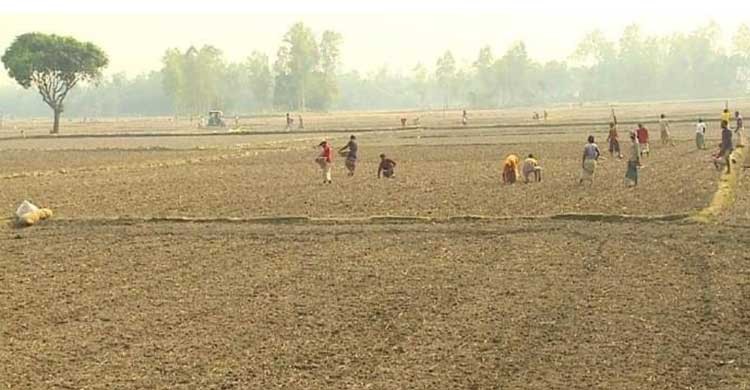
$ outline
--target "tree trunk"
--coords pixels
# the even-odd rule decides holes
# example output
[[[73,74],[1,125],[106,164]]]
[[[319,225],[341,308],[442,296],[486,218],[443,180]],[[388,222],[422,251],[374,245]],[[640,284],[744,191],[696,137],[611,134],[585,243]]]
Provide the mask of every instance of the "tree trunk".
[[[58,134],[59,132],[59,123],[60,117],[62,110],[59,108],[53,108],[54,116],[53,129],[52,127],[51,134]]]

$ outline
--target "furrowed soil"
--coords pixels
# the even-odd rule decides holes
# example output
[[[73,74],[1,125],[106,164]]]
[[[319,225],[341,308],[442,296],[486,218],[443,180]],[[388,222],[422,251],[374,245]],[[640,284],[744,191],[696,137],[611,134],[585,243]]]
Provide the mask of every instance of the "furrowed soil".
[[[341,156],[335,159],[333,184],[325,185],[314,161],[317,143],[324,137],[343,147],[349,133],[337,132],[179,137],[0,139],[0,208],[9,216],[24,198],[54,209],[55,217],[29,229],[0,229],[0,389],[269,389],[592,389],[750,389],[750,226],[747,172],[742,169],[735,199],[714,223],[636,221],[600,222],[547,218],[559,214],[689,215],[708,205],[717,187],[719,174],[709,162],[710,151],[695,151],[692,123],[674,123],[675,147],[658,145],[658,127],[651,124],[652,154],[644,160],[639,188],[624,187],[625,162],[608,154],[602,126],[382,130],[358,134],[361,160],[354,177],[347,177]],[[536,155],[544,168],[542,183],[501,185],[500,164],[508,153]],[[586,135],[595,134],[604,155],[592,187],[577,185]],[[310,117],[310,127],[357,123],[362,127],[384,125],[395,112]],[[396,179],[376,179],[378,154],[385,153],[398,162]],[[583,120],[606,116],[607,106],[582,109]],[[432,220],[366,220],[366,216],[436,217]],[[646,116],[653,108],[641,104],[627,112],[633,117]],[[497,112],[475,112],[473,118],[498,123]],[[431,112],[422,120],[444,126],[452,123]],[[74,133],[100,132],[102,123],[76,127]],[[439,219],[472,215],[508,218],[503,220]],[[521,111],[502,111],[507,121],[520,120]],[[272,219],[281,216],[314,217],[313,221]],[[131,123],[134,129],[152,128],[155,122]],[[709,146],[716,144],[719,132],[711,128]],[[178,130],[172,122],[160,125],[166,132]],[[619,131],[625,149],[628,126]],[[573,118],[572,112],[560,110],[558,118]],[[167,217],[204,219],[183,223]],[[706,109],[701,103],[680,112]],[[678,107],[664,102],[661,109]]]

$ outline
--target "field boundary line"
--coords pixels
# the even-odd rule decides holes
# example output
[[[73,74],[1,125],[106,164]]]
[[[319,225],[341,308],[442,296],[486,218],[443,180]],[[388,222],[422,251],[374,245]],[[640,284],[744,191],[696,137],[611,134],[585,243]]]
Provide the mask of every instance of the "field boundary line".
[[[611,223],[644,222],[667,222],[686,221],[691,214],[687,213],[682,213],[659,215],[637,215],[585,213],[565,213],[565,214],[530,216],[498,216],[462,215],[443,217],[403,216],[390,215],[355,217],[324,217],[288,216],[230,217],[188,217],[184,216],[144,217],[94,217],[72,218],[54,218],[44,223],[77,223],[93,225],[138,225],[145,224],[178,223],[210,224],[215,223],[273,225],[277,224],[292,225],[370,225],[427,224],[498,223],[523,220],[534,221],[585,221]]]

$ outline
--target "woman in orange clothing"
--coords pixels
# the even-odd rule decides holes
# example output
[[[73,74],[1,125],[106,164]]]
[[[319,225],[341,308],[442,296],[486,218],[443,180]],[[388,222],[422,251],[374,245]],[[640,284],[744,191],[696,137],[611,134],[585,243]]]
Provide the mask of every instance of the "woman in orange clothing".
[[[519,170],[520,160],[518,156],[512,154],[507,156],[503,164],[503,183],[507,184],[511,184],[515,183],[520,176]]]

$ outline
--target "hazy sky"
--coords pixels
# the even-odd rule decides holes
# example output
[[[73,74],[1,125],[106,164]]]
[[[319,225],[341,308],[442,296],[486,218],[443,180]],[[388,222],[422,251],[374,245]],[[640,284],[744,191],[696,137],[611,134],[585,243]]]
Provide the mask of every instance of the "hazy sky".
[[[111,62],[106,74],[123,71],[131,75],[160,68],[160,57],[168,47],[211,44],[223,50],[228,60],[239,61],[256,49],[268,54],[272,61],[284,33],[295,21],[302,21],[318,33],[329,28],[343,34],[342,62],[345,69],[357,69],[366,73],[386,65],[395,71],[408,71],[419,61],[432,68],[438,55],[450,48],[459,61],[468,63],[475,58],[480,47],[490,45],[498,55],[515,41],[524,40],[531,56],[537,60],[564,59],[569,55],[586,32],[599,28],[615,39],[626,25],[637,21],[647,34],[661,34],[691,30],[713,19],[721,24],[727,41],[740,23],[750,23],[750,2],[740,1],[703,2],[699,5],[687,5],[683,2],[634,0],[614,4],[607,1],[552,1],[548,0],[502,1],[381,0],[377,2],[293,0],[239,1],[152,0],[108,1],[80,0],[29,0],[13,5],[0,5],[0,51],[4,51],[16,35],[32,31],[70,35],[96,43],[108,53]],[[3,68],[0,84],[10,83]]]

